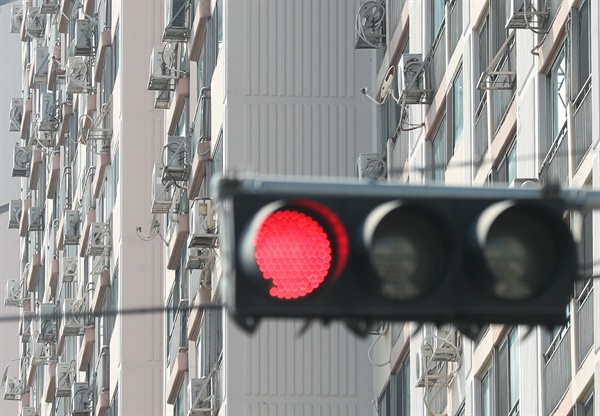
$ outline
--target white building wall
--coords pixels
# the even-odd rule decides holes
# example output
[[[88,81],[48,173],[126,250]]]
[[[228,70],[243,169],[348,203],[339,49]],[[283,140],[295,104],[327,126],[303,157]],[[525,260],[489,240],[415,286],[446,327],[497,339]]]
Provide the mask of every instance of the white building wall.
[[[11,279],[19,279],[19,257],[18,230],[7,229],[10,212],[7,205],[11,199],[20,199],[19,187],[20,181],[10,176],[13,165],[13,148],[16,142],[20,142],[18,132],[8,132],[11,98],[21,97],[20,46],[20,41],[17,34],[9,33],[11,4],[0,5],[0,72],[0,135],[2,139],[0,143],[0,257],[1,271],[0,288],[1,292],[0,317],[18,316],[19,309],[14,307],[5,307],[3,301],[6,282]],[[14,337],[18,332],[18,321],[0,322],[0,339],[9,341],[0,342],[0,371],[4,372],[5,368],[9,365],[9,376],[17,376],[19,372],[19,361],[10,362],[19,357],[18,344]],[[6,415],[17,414],[17,401],[0,400],[0,415]]]
[[[358,153],[375,151],[377,141],[373,134],[372,105],[363,100],[359,89],[373,84],[372,67],[373,51],[354,50],[354,23],[355,3],[323,1],[305,2],[224,2],[224,72],[223,117],[224,171],[229,172],[292,175],[354,176]],[[298,334],[302,323],[262,321],[256,334],[249,336],[227,321],[224,334],[224,356],[226,395],[223,414],[234,415],[331,414],[363,415],[372,413],[372,367],[367,358],[368,341],[358,339],[340,324],[321,327],[315,323],[302,335]],[[213,93],[213,108],[221,105]],[[212,92],[221,90],[213,82]]]

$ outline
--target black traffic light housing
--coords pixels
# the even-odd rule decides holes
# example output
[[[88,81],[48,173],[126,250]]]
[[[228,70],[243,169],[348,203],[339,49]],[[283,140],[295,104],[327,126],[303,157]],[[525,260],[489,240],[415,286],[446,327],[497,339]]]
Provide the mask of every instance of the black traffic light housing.
[[[252,331],[261,317],[290,317],[344,320],[349,323],[368,323],[380,320],[452,323],[463,326],[491,323],[559,325],[566,322],[566,308],[577,271],[576,245],[563,216],[567,208],[562,198],[544,195],[542,191],[520,189],[462,188],[333,182],[328,183],[281,180],[223,178],[215,185],[221,204],[221,231],[225,285],[224,297],[229,311],[243,328]],[[274,297],[275,280],[284,287],[301,282],[311,292],[293,295],[294,287],[285,296],[298,296],[292,299]],[[309,240],[303,240],[293,225],[301,221],[314,229]],[[304,260],[313,255],[307,247],[324,245],[325,260]],[[317,275],[311,283],[304,282],[306,274]],[[274,218],[276,231],[267,223],[266,218]]]

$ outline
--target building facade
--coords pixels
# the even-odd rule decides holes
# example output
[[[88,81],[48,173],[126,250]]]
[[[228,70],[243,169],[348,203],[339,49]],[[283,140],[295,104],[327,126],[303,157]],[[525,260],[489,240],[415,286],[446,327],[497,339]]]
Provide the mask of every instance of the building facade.
[[[597,51],[600,10],[596,1],[547,0],[543,1],[454,1],[434,0],[425,2],[409,1],[385,1],[385,42],[377,44],[378,68],[372,87],[377,92],[391,66],[397,71],[390,95],[373,97],[380,104],[377,154],[387,165],[387,181],[394,183],[514,187],[556,184],[567,188],[598,188],[597,115],[600,103],[595,91],[600,60]],[[590,415],[597,413],[598,335],[598,288],[592,277],[596,272],[597,213],[568,212],[565,217],[578,240],[581,281],[575,285],[567,312],[569,319],[566,326],[553,329],[495,325],[482,328],[473,341],[451,327],[394,323],[383,327],[376,341],[376,388],[378,415],[424,414],[471,415]],[[365,37],[373,42],[376,37],[365,30]]]
[[[597,158],[599,95],[592,93],[598,84],[600,5],[592,0],[483,0],[283,1],[173,0],[140,2],[101,0],[30,0],[11,4],[9,33],[22,46],[17,68],[21,93],[11,92],[8,126],[15,139],[12,167],[1,172],[17,184],[6,213],[10,236],[17,265],[5,268],[5,306],[21,317],[14,335],[15,352],[2,390],[4,401],[18,402],[20,415],[279,415],[283,414],[406,415],[593,415],[599,327],[593,313],[600,300],[593,279],[582,279],[573,289],[567,326],[552,329],[499,326],[482,327],[473,341],[447,326],[381,323],[367,339],[356,338],[344,325],[264,320],[252,336],[239,328],[220,306],[225,288],[219,239],[219,206],[209,182],[224,173],[351,177],[396,183],[518,187],[556,183],[571,187],[596,187],[600,168]],[[582,278],[596,274],[594,214],[566,214],[581,245]]]

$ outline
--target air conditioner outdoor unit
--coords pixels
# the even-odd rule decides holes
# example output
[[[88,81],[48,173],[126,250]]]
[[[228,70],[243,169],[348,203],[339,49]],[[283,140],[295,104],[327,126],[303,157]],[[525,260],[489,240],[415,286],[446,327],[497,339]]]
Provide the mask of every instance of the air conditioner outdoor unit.
[[[56,340],[57,336],[57,325],[55,315],[55,308],[53,303],[41,303],[39,309],[39,317],[35,321],[38,327],[37,336],[37,342],[52,342]]]
[[[36,133],[35,137],[35,141],[36,141],[38,145],[45,148],[52,147],[55,141],[55,132],[53,131],[44,131],[38,130]]]
[[[50,56],[47,47],[39,44],[37,44],[35,48],[34,64],[33,71],[33,82],[36,84],[47,84],[49,62]]]
[[[56,361],[55,346],[56,344],[52,342],[48,343],[35,341],[36,337],[32,334],[29,344],[30,345],[31,359],[31,364],[35,366],[46,365]]]
[[[75,33],[69,49],[69,56],[88,56],[92,55],[93,49],[93,29],[94,27],[92,21],[87,19],[80,19],[75,21]]]
[[[171,92],[167,90],[163,91],[156,91],[155,94],[155,101],[154,108],[157,109],[161,109],[165,110],[170,108],[171,102]]]
[[[9,131],[15,132],[20,130],[21,126],[21,122],[23,115],[23,98],[12,98],[11,103],[9,119]]]
[[[163,181],[163,171],[164,169],[161,163],[158,162],[154,163],[152,177],[152,203],[151,212],[155,214],[164,214],[169,212],[172,204],[172,199],[169,188]]]
[[[385,1],[365,1],[359,5],[356,16],[355,21],[356,42],[355,49],[374,48],[380,48],[385,46],[386,34],[385,28],[386,12]]]
[[[58,0],[42,0],[40,8],[40,12],[43,14],[52,14],[56,13],[59,9],[60,5]]]
[[[21,410],[20,416],[38,416],[38,413],[36,408],[35,407],[25,406],[27,407],[22,407]]]
[[[173,41],[178,42],[182,42],[187,41],[190,32],[189,15],[189,0],[167,0],[167,9],[165,15],[166,22],[162,42],[169,42]]]
[[[90,71],[89,58],[80,56],[72,56],[67,59],[66,72],[66,83],[67,93],[84,93],[92,90],[91,78]]]
[[[25,177],[29,176],[29,167],[31,156],[31,152],[27,148],[16,145],[13,151],[13,162],[12,177]]]
[[[436,335],[433,340],[433,352],[431,358],[432,361],[439,362],[454,362],[458,361],[458,356],[459,352],[456,343],[457,335],[454,327],[449,324],[444,324],[436,329]]]
[[[23,5],[12,5],[11,8],[10,20],[11,24],[10,29],[10,33],[20,33],[23,19]]]
[[[17,200],[11,200],[9,204],[9,216],[8,229],[18,229],[20,226],[20,222],[22,210],[23,201],[19,199]]]
[[[398,65],[398,74],[397,78],[398,84],[398,90],[401,98],[405,104],[424,104],[429,103],[433,95],[432,91],[425,89],[425,71],[423,71],[423,63],[421,54],[403,54]]]
[[[194,378],[190,379],[188,386],[189,410],[188,416],[210,416],[212,411],[210,388],[210,378],[206,377],[202,377],[200,378]]]
[[[77,210],[65,210],[64,214],[63,237],[63,245],[78,245],[80,240],[80,224],[81,226],[80,212]]]
[[[437,373],[437,364],[431,360],[433,352],[431,345],[423,343],[420,350],[417,353],[417,382],[416,387],[431,387],[434,383],[434,378]]]
[[[33,311],[22,311],[21,336],[21,343],[25,343],[29,342],[32,332],[31,326],[33,321],[37,318],[37,314]]]
[[[84,325],[86,309],[85,303],[80,299],[65,299],[62,303],[62,315],[63,317],[61,325],[64,336],[78,336],[84,334]]]
[[[516,178],[511,181],[509,188],[515,188],[536,189],[540,189],[541,187],[537,178]]]
[[[42,231],[44,228],[44,207],[30,207],[27,213],[28,215],[29,231]]]
[[[188,251],[188,256],[186,265],[186,269],[201,269],[205,267],[210,261],[214,257],[214,253],[211,248],[203,247],[190,247]]]
[[[80,416],[89,415],[93,409],[93,403],[91,395],[91,391],[89,387],[88,382],[74,382],[72,386],[72,411],[71,416]]]
[[[175,48],[170,44],[165,44],[167,45],[154,47],[151,55],[150,68],[150,76],[147,90],[161,91],[168,90],[173,91],[175,87],[175,81],[178,77],[177,64],[177,54]]]
[[[61,257],[60,261],[61,263],[60,272],[61,270],[61,279],[63,283],[67,283],[72,282],[76,279],[77,273],[78,259],[75,257]]]
[[[23,306],[23,302],[25,298],[25,294],[22,280],[11,279],[7,281],[5,291],[5,297],[4,306],[15,306],[19,307]]]
[[[360,153],[357,162],[357,173],[360,181],[375,181],[379,179],[385,178],[386,172],[386,162],[376,153]]]
[[[30,37],[38,39],[43,37],[45,32],[46,22],[46,16],[41,13],[41,7],[29,7],[27,14],[26,28],[26,32]]]
[[[73,363],[58,363],[56,366],[56,397],[69,397],[71,394],[72,385],[74,380],[73,367],[74,369]]]
[[[38,130],[47,132],[48,131],[56,131],[58,128],[58,106],[55,99],[54,93],[50,92],[45,92],[40,95],[39,105],[37,117]]]
[[[538,3],[534,0],[506,0],[506,19],[507,17],[505,28],[508,29],[525,29],[540,30],[544,28],[546,21],[550,15],[549,10],[534,5],[531,3]]]
[[[88,243],[87,254],[93,256],[99,256],[104,254],[106,246],[105,239],[105,234],[106,226],[104,223],[94,222],[96,223],[91,223]]]
[[[212,199],[206,198],[194,200],[191,209],[191,224],[190,247],[208,247],[213,248],[217,246],[218,241],[217,228],[214,218],[213,203]]]
[[[8,378],[5,383],[4,388],[4,397],[3,395],[4,400],[20,400],[23,393],[23,384],[20,379],[16,378]]]
[[[187,142],[185,137],[179,136],[167,136],[167,143],[163,150],[163,166],[164,164],[163,177],[163,181],[183,181],[188,179],[189,169],[187,163]]]

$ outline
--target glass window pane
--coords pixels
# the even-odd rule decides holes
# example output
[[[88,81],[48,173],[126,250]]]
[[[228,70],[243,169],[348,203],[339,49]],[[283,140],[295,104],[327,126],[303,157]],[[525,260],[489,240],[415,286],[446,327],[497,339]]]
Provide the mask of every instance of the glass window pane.
[[[491,383],[490,370],[485,375],[481,381],[481,416],[492,416],[491,387]]]
[[[432,7],[432,23],[433,35],[432,42],[436,37],[438,33],[444,18],[445,9],[444,8],[445,4],[445,0],[433,0]]]
[[[506,157],[507,161],[506,160],[507,166],[507,182],[510,183],[517,177],[517,154],[516,150],[517,146],[515,142],[511,147],[508,152]]]
[[[436,181],[443,182],[445,178],[445,172],[448,160],[447,157],[447,141],[445,123],[446,121],[445,116],[437,130],[437,131],[433,141],[433,180]]]
[[[453,131],[454,148],[455,149],[460,140],[462,136],[463,128],[463,72],[461,67],[455,79],[453,89],[454,89],[453,100],[454,133]]]
[[[510,408],[512,408],[519,398],[519,351],[518,328],[514,328],[509,335],[509,378],[509,392]]]

